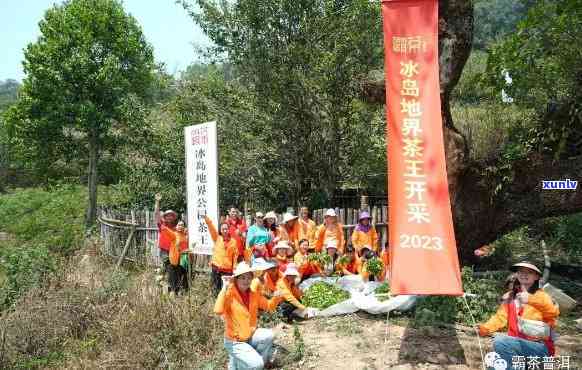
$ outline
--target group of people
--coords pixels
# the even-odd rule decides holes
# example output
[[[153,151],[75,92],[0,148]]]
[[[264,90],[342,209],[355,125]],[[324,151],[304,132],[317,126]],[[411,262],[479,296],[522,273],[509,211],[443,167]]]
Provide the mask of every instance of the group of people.
[[[220,223],[218,231],[209,218],[205,217],[214,245],[212,260],[212,281],[217,297],[213,311],[225,321],[224,346],[229,356],[228,369],[262,369],[272,366],[273,330],[257,327],[259,311],[278,311],[288,320],[298,317],[308,318],[314,316],[316,310],[301,304],[302,293],[298,286],[301,280],[311,276],[337,274],[343,275],[358,274],[364,279],[376,278],[380,280],[388,278],[388,246],[380,248],[377,235],[368,213],[362,212],[348,244],[344,239],[343,229],[333,209],[326,211],[324,223],[318,226],[311,220],[307,208],[302,208],[299,217],[286,213],[280,226],[273,212],[255,214],[255,222],[249,229],[234,206]],[[508,278],[501,304],[493,317],[478,327],[480,336],[494,335],[495,362],[503,361],[507,369],[524,368],[520,360],[531,361],[552,358],[555,354],[555,326],[560,309],[540,286],[541,272],[534,264],[522,262],[512,266],[512,275]],[[159,200],[156,196],[156,211],[160,216],[160,253],[166,261],[170,254],[167,241],[182,248],[184,228],[178,228],[177,216],[174,211],[159,212]],[[372,277],[366,273],[366,262],[375,255],[383,259],[385,271],[380,276]],[[320,253],[324,250],[331,257],[325,266],[308,259],[309,253]],[[169,282],[178,281],[181,273],[172,263],[164,262],[169,269]],[[505,328],[507,334],[497,334]]]
[[[380,248],[379,239],[368,212],[364,211],[360,213],[358,222],[347,243],[344,236],[344,227],[338,220],[336,212],[329,208],[325,214],[323,224],[318,226],[309,216],[309,211],[306,207],[300,208],[300,217],[289,213],[284,213],[281,224],[277,224],[277,215],[273,212],[256,212],[253,225],[247,228],[246,222],[241,218],[237,209],[233,207],[226,218],[222,220],[219,232],[209,217],[205,217],[214,245],[213,256],[211,262],[213,288],[216,295],[220,291],[222,283],[221,276],[231,276],[238,262],[244,261],[253,268],[258,260],[267,262],[283,274],[289,266],[297,270],[300,281],[315,276],[346,275],[359,274],[366,280],[385,280],[388,275],[389,257],[387,246]],[[381,258],[384,267],[382,273],[371,274],[367,268],[367,262],[374,257]],[[330,257],[317,259],[309,256],[315,253],[323,253]]]

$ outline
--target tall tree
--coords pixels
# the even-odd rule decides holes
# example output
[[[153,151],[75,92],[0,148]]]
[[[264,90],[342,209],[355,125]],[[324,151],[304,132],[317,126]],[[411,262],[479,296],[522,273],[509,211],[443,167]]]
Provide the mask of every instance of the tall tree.
[[[364,115],[371,115],[358,99],[359,95],[358,85],[354,83],[353,77],[366,74],[382,61],[382,39],[376,35],[381,31],[381,21],[378,17],[378,4],[370,5],[369,1],[306,0],[296,1],[288,0],[266,1],[242,0],[231,2],[196,0],[196,7],[188,7],[189,1],[183,1],[193,17],[215,44],[214,57],[225,57],[234,68],[242,84],[250,89],[257,98],[258,107],[273,119],[265,138],[281,157],[280,172],[286,174],[289,183],[286,202],[291,205],[308,200],[312,194],[321,192],[328,199],[332,197],[344,178],[341,171],[350,171],[353,166],[351,152],[354,147],[364,153],[384,144],[371,142],[371,133],[382,132],[382,126],[371,127],[360,135],[351,135],[359,119]],[[353,143],[347,144],[348,138],[353,138]],[[261,176],[256,172],[248,175]]]
[[[580,106],[582,86],[582,69],[580,49],[576,47],[582,40],[582,7],[579,0],[538,1],[518,27],[518,31],[493,49],[488,68],[488,79],[500,92],[503,87],[515,97],[517,106],[536,107],[537,114],[529,129],[514,134],[510,142],[499,157],[491,160],[474,160],[468,155],[470,142],[458,131],[451,114],[451,92],[458,82],[470,51],[473,29],[473,10],[471,0],[441,0],[439,4],[439,58],[442,112],[447,168],[456,235],[462,259],[466,262],[474,260],[473,250],[498,238],[508,232],[546,217],[571,214],[582,210],[582,187],[568,191],[552,191],[542,189],[542,180],[577,179],[582,171],[582,110]],[[378,103],[384,103],[384,84],[374,84],[367,96]],[[514,80],[511,86],[506,86],[502,71],[509,71]]]
[[[440,87],[447,168],[457,238],[463,260],[468,263],[473,257],[473,250],[520,226],[548,216],[572,213],[582,210],[582,189],[561,193],[542,190],[542,180],[576,178],[582,170],[580,135],[580,59],[578,46],[580,38],[580,2],[576,0],[539,1],[508,44],[493,54],[499,56],[490,69],[497,80],[501,79],[501,68],[510,69],[516,82],[512,91],[528,108],[535,104],[539,109],[533,130],[516,133],[502,155],[487,161],[470,158],[471,143],[456,126],[451,113],[452,93],[459,80],[472,47],[474,23],[473,0],[439,0],[439,51]],[[345,175],[338,169],[342,156],[341,148],[347,142],[354,87],[361,87],[367,101],[383,104],[385,100],[384,82],[370,82],[369,71],[381,66],[382,52],[379,3],[366,1],[311,0],[291,1],[282,0],[266,2],[243,0],[234,1],[196,0],[199,11],[192,12],[195,19],[215,43],[218,51],[237,67],[244,81],[271,105],[275,122],[274,131],[280,134],[292,161],[282,164],[282,169],[294,175],[297,167],[311,165],[307,183],[326,184],[327,188],[338,186],[338,178]],[[309,192],[310,188],[299,186],[297,192]],[[301,181],[291,175],[291,181]]]
[[[141,29],[136,20],[125,12],[121,2],[116,0],[69,0],[48,10],[39,24],[41,35],[36,42],[28,45],[25,51],[24,69],[26,74],[17,104],[7,112],[6,119],[13,135],[22,138],[25,143],[33,147],[37,158],[42,163],[40,170],[47,170],[51,161],[66,151],[71,157],[70,140],[78,141],[79,145],[74,154],[88,159],[87,178],[89,201],[86,217],[87,225],[92,225],[96,216],[98,165],[104,150],[115,144],[120,132],[139,129],[139,120],[135,119],[141,104],[148,97],[154,78],[155,67],[152,48],[146,41]]]

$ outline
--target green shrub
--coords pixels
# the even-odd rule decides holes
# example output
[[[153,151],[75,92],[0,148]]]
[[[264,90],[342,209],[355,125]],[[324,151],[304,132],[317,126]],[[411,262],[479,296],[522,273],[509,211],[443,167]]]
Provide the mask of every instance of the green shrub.
[[[20,247],[18,244],[0,249],[0,269],[5,273],[5,282],[0,288],[0,308],[10,305],[22,292],[29,289],[39,283],[46,274],[55,270],[55,262],[48,249],[45,245],[40,245]]]
[[[414,324],[418,326],[434,325],[438,323],[460,323],[469,326],[473,326],[473,321],[470,314],[467,309],[463,297],[439,296],[428,296],[420,301],[416,307],[414,320]],[[497,309],[499,305],[499,299],[501,295],[501,282],[489,279],[474,279],[473,272],[470,268],[466,267],[462,269],[463,292],[478,295],[475,298],[467,297],[467,303],[476,322],[479,323],[488,319]]]

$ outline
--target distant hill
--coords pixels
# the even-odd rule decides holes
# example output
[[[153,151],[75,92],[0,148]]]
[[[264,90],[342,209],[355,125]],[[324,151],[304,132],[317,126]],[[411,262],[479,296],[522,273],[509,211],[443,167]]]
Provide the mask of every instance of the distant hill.
[[[12,79],[8,79],[0,82],[0,112],[5,110],[9,106],[15,102],[17,98],[17,94],[21,84],[17,81]]]

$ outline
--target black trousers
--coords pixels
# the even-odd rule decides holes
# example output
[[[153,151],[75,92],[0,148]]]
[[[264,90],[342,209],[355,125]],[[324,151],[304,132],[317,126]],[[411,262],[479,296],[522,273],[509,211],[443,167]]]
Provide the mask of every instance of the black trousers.
[[[212,266],[211,273],[211,278],[212,290],[215,298],[216,297],[217,297],[222,288],[222,276],[228,276],[232,275],[232,274],[219,271],[216,267]]]
[[[162,251],[161,257],[163,261],[164,268],[167,274],[168,282],[168,292],[175,292],[177,295],[182,288],[186,292],[189,288],[188,283],[187,270],[180,266],[174,266],[170,263],[169,258],[167,252]]]

